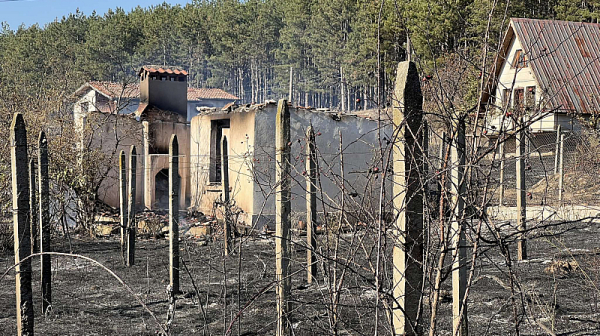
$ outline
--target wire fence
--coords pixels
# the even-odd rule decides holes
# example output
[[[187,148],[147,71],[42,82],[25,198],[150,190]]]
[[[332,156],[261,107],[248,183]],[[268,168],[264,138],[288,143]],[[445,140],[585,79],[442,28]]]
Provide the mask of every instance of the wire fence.
[[[600,205],[600,178],[597,173],[600,162],[599,136],[594,131],[587,131],[563,132],[563,142],[561,147],[561,136],[555,132],[533,133],[527,134],[524,158],[525,170],[525,181],[527,200],[528,205]],[[504,146],[504,158],[500,149],[491,152],[482,162],[481,167],[485,166],[491,170],[490,178],[492,185],[491,201],[492,205],[516,206],[517,199],[516,176],[516,142],[514,137],[510,137],[498,146]],[[562,182],[562,196],[561,191],[561,158],[563,167]],[[490,143],[494,143],[495,139],[491,139]]]

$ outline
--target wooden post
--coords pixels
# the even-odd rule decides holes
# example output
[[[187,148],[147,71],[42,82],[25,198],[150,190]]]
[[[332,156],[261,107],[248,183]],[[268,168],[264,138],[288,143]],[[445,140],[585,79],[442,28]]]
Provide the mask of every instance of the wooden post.
[[[179,244],[178,240],[179,234],[178,230],[179,216],[179,201],[180,181],[178,171],[179,173],[179,149],[177,136],[173,134],[170,141],[169,154],[169,233],[170,265],[170,284],[173,295],[179,293]]]
[[[562,153],[562,149],[560,149],[561,140],[561,136],[562,128],[560,124],[557,126],[556,135],[555,158],[554,167],[554,174],[558,174],[559,157]]]
[[[503,206],[504,193],[505,191],[504,185],[505,155],[505,141],[503,141],[498,145],[500,146],[499,151],[500,161],[499,184],[499,206]]]
[[[221,143],[221,169],[222,189],[224,212],[224,230],[223,234],[224,238],[224,255],[228,255],[230,251],[231,228],[232,226],[230,222],[231,221],[230,204],[229,175],[228,158],[228,144],[227,137],[223,136]]]
[[[51,252],[50,222],[49,203],[49,178],[48,145],[45,133],[42,131],[39,136],[38,143],[38,157],[39,191],[39,218],[40,240],[40,252]],[[51,255],[41,255],[41,276],[42,298],[42,313],[46,314],[48,309],[51,305],[52,300],[51,281]]]
[[[276,118],[276,179],[277,183],[276,192],[276,255],[277,311],[278,315],[276,336],[286,336],[291,334],[290,317],[291,306],[289,301],[291,282],[288,268],[289,260],[291,253],[289,244],[291,236],[290,232],[291,228],[291,217],[290,219],[291,206],[290,147],[290,113],[288,107],[287,100],[279,100]]]
[[[26,259],[31,253],[29,214],[29,182],[26,129],[22,113],[14,113],[10,131],[11,149],[11,160],[12,182],[14,237],[15,268],[17,335],[34,335],[34,319],[31,277],[31,259]]]
[[[120,170],[119,179],[120,213],[120,238],[121,254],[124,265],[126,261],[125,258],[125,246],[126,240],[125,235],[125,231],[127,227],[127,181],[126,160],[126,156],[125,152],[121,149],[119,157],[119,172]]]
[[[526,230],[526,196],[525,173],[525,166],[524,162],[525,152],[525,129],[518,131],[516,137],[516,174],[517,208],[517,224],[519,233],[517,254],[518,256],[518,260],[527,260],[527,253],[525,235],[524,231]],[[523,122],[522,117],[518,126],[522,128]]]
[[[306,195],[307,217],[306,227],[307,233],[307,274],[307,282],[310,284],[316,278],[317,272],[317,262],[315,254],[317,246],[316,241],[317,213],[316,185],[317,183],[317,166],[316,168],[317,159],[315,141],[315,135],[313,127],[309,126],[307,130],[306,165],[306,172],[307,176],[306,185]]]
[[[129,179],[128,203],[127,237],[127,266],[131,266],[135,264],[135,252],[136,230],[136,194],[137,188],[136,184],[137,154],[136,148],[133,144],[130,149]]]
[[[564,189],[564,134],[560,134],[560,149],[559,172],[558,170],[559,175],[558,196],[559,202],[562,206],[564,192],[563,187]]]
[[[393,293],[392,322],[394,335],[417,335],[421,333],[422,292],[423,271],[422,267],[423,253],[423,202],[420,179],[422,175],[422,154],[419,143],[418,135],[422,120],[422,105],[423,97],[421,91],[419,78],[415,64],[411,62],[400,62],[398,66],[394,95],[394,125],[404,125],[398,134],[400,140],[394,145],[393,160],[394,181],[393,185],[394,207],[398,214],[394,229],[393,240]]]
[[[38,220],[37,191],[37,184],[35,164],[35,159],[31,158],[29,162],[29,172],[30,178],[29,182],[30,200],[30,218],[31,250],[32,254],[39,252],[39,242],[38,238],[39,234],[38,226],[39,222]]]
[[[466,291],[467,281],[467,272],[466,261],[467,257],[465,245],[464,211],[465,183],[464,178],[465,174],[466,154],[465,123],[463,118],[456,121],[454,126],[456,137],[451,150],[452,161],[451,180],[451,188],[452,200],[454,211],[451,237],[453,252],[452,282],[453,312],[453,336],[468,336],[467,311],[466,307],[463,308],[463,302]]]

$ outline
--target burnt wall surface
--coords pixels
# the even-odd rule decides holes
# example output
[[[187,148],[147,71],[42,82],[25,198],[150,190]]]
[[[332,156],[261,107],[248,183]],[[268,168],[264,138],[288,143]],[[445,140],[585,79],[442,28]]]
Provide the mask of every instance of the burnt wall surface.
[[[306,186],[305,174],[306,168],[306,130],[311,125],[316,133],[316,143],[320,181],[318,186],[317,207],[319,212],[323,211],[323,204],[327,212],[339,212],[342,196],[342,188],[340,146],[340,132],[342,136],[342,148],[344,167],[345,208],[351,212],[374,211],[378,208],[381,168],[379,164],[380,152],[379,137],[390,139],[391,126],[383,126],[380,133],[376,121],[354,116],[317,112],[311,110],[291,108],[291,146],[292,174],[292,212],[303,219],[306,211],[306,200],[305,196]],[[255,134],[254,167],[256,179],[254,194],[254,205],[252,210],[254,221],[262,225],[274,226],[275,196],[271,191],[275,184],[275,128],[276,106],[271,104],[269,107],[257,112],[255,120]],[[388,142],[382,140],[384,146]]]
[[[163,110],[175,112],[187,119],[187,82],[154,80],[148,76],[148,78],[140,82],[140,98],[141,102],[149,104]]]

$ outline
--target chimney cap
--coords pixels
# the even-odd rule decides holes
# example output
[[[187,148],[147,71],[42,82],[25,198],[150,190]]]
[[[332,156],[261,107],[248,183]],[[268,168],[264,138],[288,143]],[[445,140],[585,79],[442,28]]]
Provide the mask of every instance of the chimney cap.
[[[150,73],[171,74],[182,75],[187,76],[188,72],[184,70],[177,67],[163,66],[148,65],[141,67],[138,73],[138,75],[145,71],[146,72]]]

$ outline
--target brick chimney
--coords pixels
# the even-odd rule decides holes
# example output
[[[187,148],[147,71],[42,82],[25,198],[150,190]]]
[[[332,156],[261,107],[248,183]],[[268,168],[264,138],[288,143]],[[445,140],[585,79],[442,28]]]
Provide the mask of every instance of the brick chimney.
[[[145,66],[140,69],[138,74],[140,78],[140,103],[146,103],[162,110],[171,111],[179,114],[187,118],[187,77],[188,73],[184,70],[175,68],[152,66]]]

